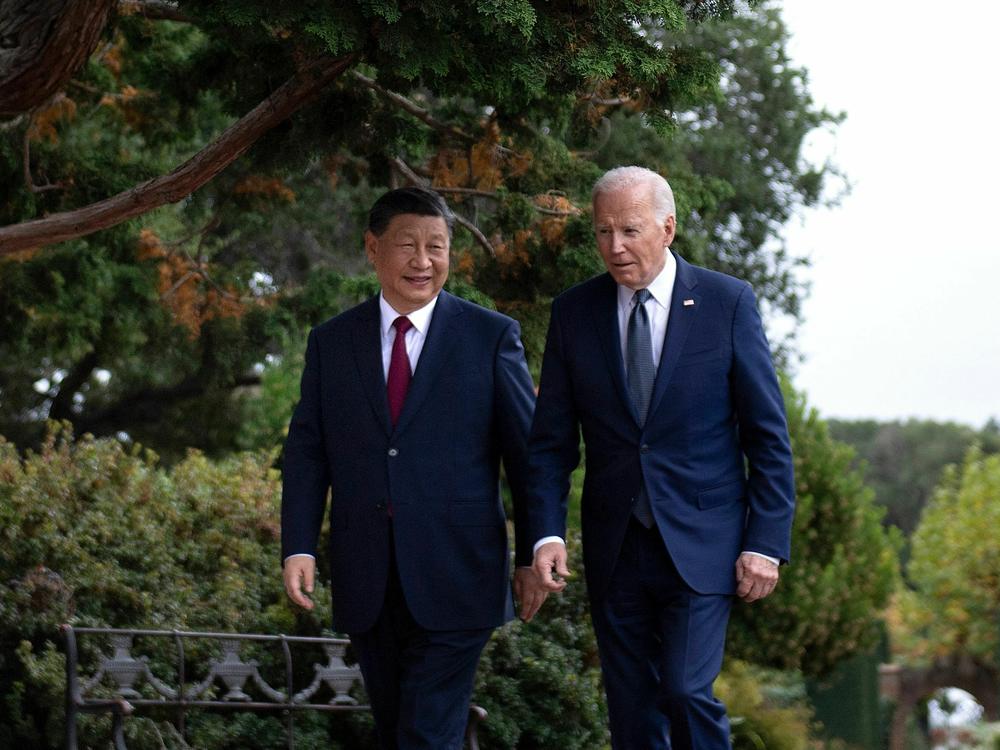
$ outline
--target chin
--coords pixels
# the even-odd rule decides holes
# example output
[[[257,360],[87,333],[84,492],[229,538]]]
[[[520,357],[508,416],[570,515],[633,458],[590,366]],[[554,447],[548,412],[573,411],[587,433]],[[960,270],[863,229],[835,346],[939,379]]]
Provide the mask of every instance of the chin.
[[[637,280],[632,274],[612,274],[613,279],[615,280],[617,284],[631,288],[636,288]]]

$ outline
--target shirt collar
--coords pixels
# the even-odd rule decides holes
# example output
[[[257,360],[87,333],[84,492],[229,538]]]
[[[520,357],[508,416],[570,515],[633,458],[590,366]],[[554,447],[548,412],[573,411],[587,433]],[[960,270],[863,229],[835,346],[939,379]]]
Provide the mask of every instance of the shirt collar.
[[[422,335],[426,335],[430,320],[439,295],[436,295],[428,304],[406,315],[415,329]],[[384,294],[380,292],[379,299],[381,318],[381,331],[383,336],[387,336],[395,319],[401,315],[384,299]]]
[[[653,300],[663,307],[667,307],[672,291],[676,277],[677,261],[668,247],[666,251],[666,257],[664,267],[661,271],[647,287]],[[618,285],[618,300],[620,307],[626,311],[630,310],[635,290],[623,285]]]

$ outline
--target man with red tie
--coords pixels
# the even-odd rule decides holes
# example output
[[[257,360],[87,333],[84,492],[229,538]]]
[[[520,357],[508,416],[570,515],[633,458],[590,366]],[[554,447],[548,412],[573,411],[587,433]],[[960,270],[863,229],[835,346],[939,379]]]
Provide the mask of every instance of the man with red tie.
[[[526,444],[534,407],[534,394],[516,321],[445,293],[453,215],[438,193],[415,187],[388,191],[371,208],[364,247],[381,285],[381,294],[317,326],[309,335],[299,402],[293,414],[284,450],[282,512],[283,577],[287,594],[297,604],[311,609],[317,539],[329,497],[330,527],[329,551],[334,628],[350,634],[371,701],[381,749],[461,748],[477,660],[493,629],[513,617],[505,512],[498,489],[501,457],[512,492],[515,527],[515,589],[525,617],[537,610],[546,595],[531,570],[532,542],[527,535],[525,496]]]

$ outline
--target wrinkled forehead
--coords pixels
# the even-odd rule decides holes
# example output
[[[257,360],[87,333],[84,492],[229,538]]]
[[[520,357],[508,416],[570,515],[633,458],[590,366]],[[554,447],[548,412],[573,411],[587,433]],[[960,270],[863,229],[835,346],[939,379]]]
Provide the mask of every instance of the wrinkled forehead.
[[[593,220],[595,225],[602,224],[617,224],[649,221],[654,218],[652,192],[642,186],[635,186],[604,192],[595,197],[593,207]]]

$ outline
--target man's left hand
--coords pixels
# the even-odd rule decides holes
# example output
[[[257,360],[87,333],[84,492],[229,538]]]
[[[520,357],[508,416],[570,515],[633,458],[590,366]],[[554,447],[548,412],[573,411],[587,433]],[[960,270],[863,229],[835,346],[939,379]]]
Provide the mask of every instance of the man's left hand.
[[[750,603],[764,598],[771,594],[779,580],[779,566],[772,562],[757,555],[743,553],[736,562],[737,596],[745,602]]]
[[[531,567],[516,567],[514,574],[513,585],[515,596],[521,607],[519,617],[524,622],[529,622],[538,612],[548,595],[548,591],[542,586],[539,577]]]

